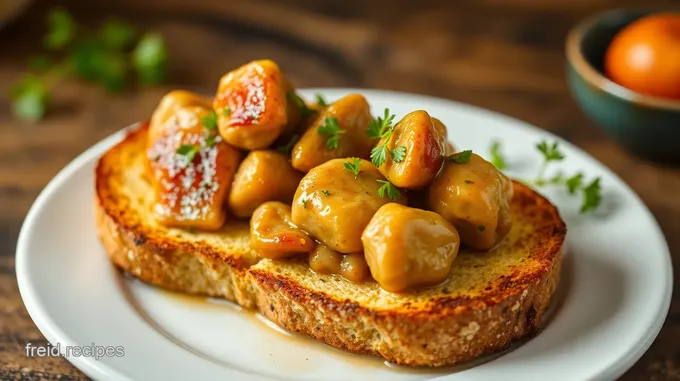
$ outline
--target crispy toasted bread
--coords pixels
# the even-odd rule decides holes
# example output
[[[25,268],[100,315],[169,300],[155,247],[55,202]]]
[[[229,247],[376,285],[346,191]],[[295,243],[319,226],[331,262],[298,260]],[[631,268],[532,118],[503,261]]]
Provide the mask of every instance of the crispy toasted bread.
[[[499,246],[488,252],[460,251],[448,280],[438,286],[403,294],[388,293],[372,280],[357,284],[336,276],[312,273],[305,261],[284,261],[260,260],[249,248],[248,222],[229,221],[221,231],[208,233],[166,228],[155,222],[150,211],[153,192],[145,171],[144,157],[147,129],[143,124],[100,158],[96,171],[96,217],[98,233],[107,253],[114,264],[142,280],[175,291],[226,298],[248,308],[255,308],[283,328],[308,335],[333,346],[353,352],[378,355],[393,363],[424,366],[440,366],[453,364],[506,348],[514,341],[535,334],[556,288],[560,272],[561,254],[566,228],[555,207],[544,198],[520,183],[515,183],[511,211],[515,226]]]

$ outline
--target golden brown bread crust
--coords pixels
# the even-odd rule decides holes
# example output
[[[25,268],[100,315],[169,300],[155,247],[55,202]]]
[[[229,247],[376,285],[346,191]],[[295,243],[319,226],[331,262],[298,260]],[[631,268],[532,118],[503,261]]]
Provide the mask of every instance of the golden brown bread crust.
[[[139,166],[146,135],[145,125],[130,134],[101,158],[96,168],[96,196],[95,209],[98,233],[107,253],[114,264],[142,280],[171,290],[226,298],[249,308],[255,308],[283,328],[308,335],[335,347],[358,353],[376,354],[396,364],[432,366],[448,365],[507,348],[513,341],[535,335],[559,280],[562,246],[567,229],[554,206],[531,189],[518,183],[514,184],[515,195],[511,207],[524,229],[519,229],[500,252],[505,256],[522,251],[510,264],[502,263],[495,266],[503,273],[499,276],[468,275],[476,284],[462,290],[451,289],[456,283],[452,281],[417,295],[383,296],[374,281],[361,284],[342,283],[338,288],[320,286],[316,281],[337,280],[326,276],[318,276],[299,264],[264,260],[258,264],[247,244],[247,225],[219,232],[220,240],[212,240],[214,235],[203,235],[162,228],[148,219],[144,200],[135,203],[134,192],[124,192],[131,178],[144,172],[128,173],[130,166]],[[484,253],[464,253],[457,261],[470,273],[485,265]],[[350,295],[376,295],[388,305]],[[489,255],[489,261],[507,261],[506,257]]]
[[[114,147],[100,159],[95,170],[96,181],[95,214],[98,236],[112,262],[123,270],[146,282],[175,291],[223,298],[234,301],[248,308],[254,308],[254,301],[245,280],[245,271],[252,261],[242,256],[234,256],[219,252],[216,247],[184,240],[167,234],[167,232],[147,225],[139,219],[139,212],[130,205],[132,201],[119,192],[112,179],[118,177],[126,164],[131,164],[126,156],[135,150],[143,149],[148,125],[144,124],[137,129],[130,132],[123,141]]]
[[[480,355],[506,349],[513,341],[530,337],[536,334],[559,281],[562,242],[566,233],[566,229],[556,210],[546,199],[519,183],[515,183],[514,209],[543,214],[534,216],[546,222],[534,232],[536,239],[545,245],[532,255],[542,266],[534,272],[525,272],[520,269],[485,287],[483,294],[472,298],[448,296],[444,294],[429,300],[428,305],[412,308],[407,304],[384,310],[367,309],[350,300],[341,300],[322,292],[311,292],[295,278],[276,276],[255,267],[249,271],[256,283],[258,309],[268,318],[288,330],[306,334],[335,347],[353,352],[378,355],[393,363],[408,365],[443,366],[469,360]]]

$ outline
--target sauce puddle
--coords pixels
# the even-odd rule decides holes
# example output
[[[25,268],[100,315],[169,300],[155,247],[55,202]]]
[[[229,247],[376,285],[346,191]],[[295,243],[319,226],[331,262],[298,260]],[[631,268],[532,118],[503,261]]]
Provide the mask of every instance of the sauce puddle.
[[[258,312],[245,309],[234,303],[223,299],[189,295],[154,287],[129,276],[125,276],[126,281],[121,282],[127,298],[144,319],[158,331],[174,343],[200,357],[229,368],[235,369],[234,365],[205,354],[197,349],[185,344],[157,324],[137,302],[130,289],[129,281],[136,287],[147,287],[167,301],[185,308],[228,314],[235,314],[248,320],[251,325],[266,331],[266,335],[278,344],[285,343],[285,350],[273,350],[273,345],[268,345],[269,339],[262,343],[262,353],[272,357],[275,364],[293,372],[304,372],[317,368],[319,365],[307,358],[297,349],[302,348],[307,351],[331,357],[355,369],[363,369],[369,371],[387,371],[401,374],[442,375],[460,372],[489,362],[520,347],[525,341],[516,342],[504,351],[481,356],[475,359],[455,365],[437,368],[402,366],[385,361],[377,356],[353,354],[330,346],[304,335],[287,331]],[[544,314],[541,325],[541,330],[551,319],[564,294],[558,288],[548,309]]]

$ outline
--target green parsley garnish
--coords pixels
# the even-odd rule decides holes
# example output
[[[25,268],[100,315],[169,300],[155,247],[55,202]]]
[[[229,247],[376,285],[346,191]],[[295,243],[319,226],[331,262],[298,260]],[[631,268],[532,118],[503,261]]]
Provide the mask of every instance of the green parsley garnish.
[[[210,131],[218,130],[216,129],[218,128],[217,121],[217,115],[214,110],[210,110],[210,112],[206,115],[201,118],[201,122],[204,128],[205,128]]]
[[[309,200],[308,198],[304,197],[302,199],[301,197],[301,202],[303,206],[304,210],[305,209],[307,208],[307,204]]]
[[[205,137],[205,143],[206,147],[211,147],[213,146],[219,141],[217,136],[213,135],[212,135]]]
[[[343,166],[344,166],[344,169],[352,173],[353,174],[355,179],[357,179],[359,172],[360,174],[361,164],[361,159],[357,158],[353,158],[351,162],[345,162]]]
[[[23,76],[11,87],[9,95],[14,116],[20,119],[32,121],[40,119],[45,115],[50,98],[51,90],[67,79],[76,77],[98,83],[110,91],[119,91],[123,89],[131,72],[137,71],[139,81],[143,83],[158,83],[163,77],[167,57],[164,43],[160,35],[147,35],[139,38],[136,30],[131,25],[116,19],[107,19],[96,29],[81,28],[69,13],[61,8],[55,8],[48,13],[47,22],[48,30],[44,38],[44,45],[50,54],[39,54],[31,60],[30,67],[33,72]]]
[[[297,134],[292,136],[289,142],[284,145],[277,147],[276,150],[280,153],[287,155],[291,153],[294,146],[296,144],[300,137],[301,136]]]
[[[298,94],[294,92],[290,92],[286,94],[288,100],[294,104],[300,111],[302,117],[305,117],[313,114],[315,111],[309,108],[303,99],[297,95]]]
[[[329,196],[330,194],[331,193],[327,190],[323,190],[322,193],[324,196]]]
[[[117,19],[107,19],[103,24],[98,33],[101,40],[108,48],[116,50],[119,49],[126,49],[132,44],[137,36],[137,33],[132,25]]]
[[[364,133],[372,139],[384,139],[384,143],[373,148],[370,155],[371,160],[376,167],[379,167],[384,164],[389,154],[394,162],[400,162],[404,160],[406,152],[406,147],[402,145],[397,147],[393,150],[388,147],[391,138],[394,131],[394,126],[391,125],[396,115],[390,114],[389,109],[384,109],[384,117],[379,117],[369,122],[368,128]]]
[[[396,162],[401,162],[404,160],[406,151],[406,147],[402,145],[397,147],[393,150],[391,152],[392,159]]]
[[[542,154],[543,160],[537,176],[533,183],[538,186],[542,186],[548,184],[561,185],[566,187],[566,192],[571,195],[576,195],[580,190],[582,195],[582,205],[580,211],[584,213],[597,208],[601,202],[602,197],[601,192],[600,177],[595,178],[588,185],[584,187],[585,177],[583,173],[579,172],[570,177],[566,177],[562,171],[558,171],[554,176],[546,180],[544,176],[548,164],[554,161],[561,161],[566,157],[559,149],[558,141],[551,144],[544,140],[536,145],[537,150]],[[491,155],[493,160],[496,142],[493,142],[491,149]]]
[[[600,205],[602,197],[601,194],[600,177],[596,178],[588,185],[582,190],[583,195],[583,199],[581,209],[580,208],[581,214],[597,208]]]
[[[389,197],[392,201],[399,199],[401,195],[397,187],[392,184],[391,182],[382,180],[376,180],[383,185],[378,189],[378,193],[380,197],[385,198],[385,196]]]
[[[579,172],[575,175],[565,180],[566,187],[569,194],[574,195],[577,191],[577,190],[581,188],[583,184],[583,174]]]
[[[469,162],[470,158],[471,158],[472,150],[465,150],[460,152],[452,154],[447,160],[458,164],[463,164]]]
[[[542,141],[535,146],[544,156],[545,161],[555,161],[553,160],[559,161],[564,159],[564,155],[559,151],[558,146],[558,142],[554,142],[550,146],[546,141]]]
[[[194,145],[186,144],[182,144],[178,149],[177,147],[176,153],[184,157],[187,163],[188,163],[192,162],[195,156],[199,151],[200,147]]]
[[[372,139],[378,140],[386,136],[396,115],[390,114],[389,108],[384,110],[384,117],[379,117],[369,122],[368,129],[365,131],[367,136]]]
[[[491,162],[497,169],[502,170],[507,168],[506,162],[500,150],[500,142],[496,140],[493,142],[490,150]]]
[[[326,147],[330,149],[337,149],[339,146],[339,137],[346,132],[340,128],[338,120],[334,117],[326,117],[322,125],[318,127],[317,131],[321,136],[327,136]]]
[[[478,227],[478,231],[482,232],[485,231],[486,227],[483,225],[479,225]]]
[[[560,161],[564,159],[564,155],[560,152],[558,146],[558,142],[554,142],[551,146],[544,140],[537,144],[536,147],[543,155],[544,160],[540,168],[539,167],[539,172],[535,182],[538,185],[544,185],[545,183],[544,175],[547,165],[552,161]]]
[[[31,70],[40,73],[47,71],[52,65],[52,60],[48,55],[40,54],[33,57],[29,60],[29,66]]]
[[[315,95],[317,103],[320,106],[328,106],[328,104],[324,98],[324,96],[318,93]]]
[[[231,113],[231,109],[228,107],[227,107],[223,109],[222,115],[225,117],[229,117]]]
[[[132,64],[137,73],[138,79],[142,84],[150,85],[162,82],[165,76],[166,68],[167,54],[165,44],[163,38],[158,34],[150,33],[142,36],[132,53]]]
[[[15,116],[22,120],[33,121],[41,119],[44,115],[46,111],[46,106],[49,99],[49,91],[44,81],[39,77],[31,74],[27,74],[18,81],[10,90],[9,96],[12,101],[12,110]]]
[[[65,10],[61,8],[57,8],[50,11],[48,15],[48,32],[44,39],[44,43],[46,48],[54,50],[62,48],[72,41],[76,34],[77,26],[71,15]]]
[[[559,171],[548,181],[552,184],[559,184],[564,181],[564,175],[562,171]]]

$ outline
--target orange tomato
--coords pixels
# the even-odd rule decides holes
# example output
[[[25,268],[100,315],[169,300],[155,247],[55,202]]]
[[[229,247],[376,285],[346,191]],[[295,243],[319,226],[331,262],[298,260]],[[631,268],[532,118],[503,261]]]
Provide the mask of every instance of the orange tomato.
[[[611,43],[606,53],[604,66],[607,76],[615,82],[632,90],[648,95],[669,98],[680,98],[680,13],[673,14],[656,14],[644,17],[628,25],[617,34]]]

